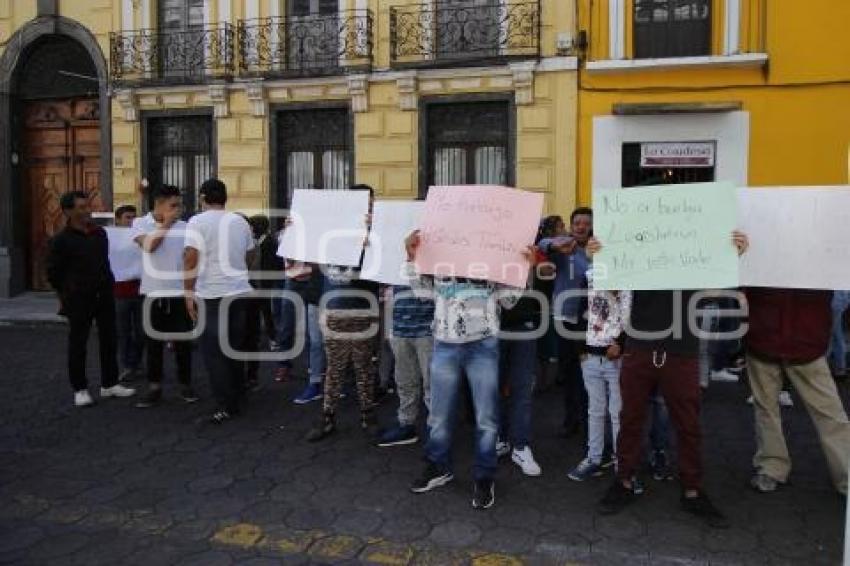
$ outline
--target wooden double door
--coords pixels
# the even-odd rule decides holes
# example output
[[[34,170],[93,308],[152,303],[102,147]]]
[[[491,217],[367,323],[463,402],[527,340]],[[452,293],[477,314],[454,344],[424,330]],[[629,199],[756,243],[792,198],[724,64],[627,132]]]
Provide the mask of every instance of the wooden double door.
[[[100,116],[98,100],[94,98],[77,98],[73,99],[25,102],[22,106],[23,113],[22,176],[21,181],[28,227],[28,281],[30,288],[37,290],[50,289],[46,277],[46,260],[49,239],[65,225],[59,202],[60,195],[71,190],[83,190],[90,196],[92,211],[104,211],[100,183]]]

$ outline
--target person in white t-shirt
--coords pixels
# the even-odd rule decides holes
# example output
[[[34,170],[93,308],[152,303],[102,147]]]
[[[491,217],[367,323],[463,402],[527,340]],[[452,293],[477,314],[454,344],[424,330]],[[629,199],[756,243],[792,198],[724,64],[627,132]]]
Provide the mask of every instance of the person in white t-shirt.
[[[184,277],[185,301],[190,317],[197,322],[200,305],[203,309],[203,325],[200,342],[211,385],[218,407],[209,420],[214,423],[223,423],[239,412],[240,400],[244,393],[244,363],[227,354],[220,343],[219,336],[226,333],[224,341],[234,351],[242,341],[246,326],[246,303],[252,291],[248,274],[249,254],[255,246],[249,223],[241,216],[225,210],[227,196],[226,185],[218,179],[209,179],[200,186],[199,195],[203,212],[191,218],[187,225],[184,258]],[[226,325],[221,324],[219,314],[222,308],[227,310]]]
[[[128,236],[130,226],[137,216],[137,208],[132,205],[122,205],[115,209],[115,226],[107,229],[109,244],[109,261],[115,280],[113,287],[116,307],[116,325],[119,359],[121,366],[119,382],[125,383],[134,381],[139,375],[144,346],[144,335],[142,324],[141,299],[139,293],[142,264],[141,252]]]
[[[166,342],[162,334],[190,333],[193,325],[186,308],[183,287],[183,257],[186,223],[180,219],[183,210],[181,192],[176,186],[163,185],[152,189],[153,210],[145,216],[134,221],[131,230],[131,238],[141,247],[143,254],[143,264],[140,292],[146,302],[150,302],[150,325],[146,327],[147,343],[147,366],[149,387],[146,395],[135,405],[139,408],[148,408],[157,405],[162,399],[163,353]],[[172,339],[181,397],[185,403],[194,403],[199,399],[191,386],[192,343],[187,340]]]

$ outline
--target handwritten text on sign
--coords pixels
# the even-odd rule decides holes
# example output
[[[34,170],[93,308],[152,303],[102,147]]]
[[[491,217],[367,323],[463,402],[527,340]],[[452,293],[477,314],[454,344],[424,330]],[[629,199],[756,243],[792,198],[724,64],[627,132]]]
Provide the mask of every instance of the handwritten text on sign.
[[[736,192],[733,185],[726,183],[706,183],[702,184],[672,185],[596,191],[594,198],[594,231],[604,247],[594,260],[596,288],[613,290],[622,289],[642,290],[726,288],[738,286],[738,259],[730,236],[736,225]]]
[[[516,287],[526,287],[529,265],[522,252],[533,243],[542,210],[543,195],[499,186],[442,186],[430,188],[421,222],[421,248],[417,254],[417,266],[420,273],[490,280]]]

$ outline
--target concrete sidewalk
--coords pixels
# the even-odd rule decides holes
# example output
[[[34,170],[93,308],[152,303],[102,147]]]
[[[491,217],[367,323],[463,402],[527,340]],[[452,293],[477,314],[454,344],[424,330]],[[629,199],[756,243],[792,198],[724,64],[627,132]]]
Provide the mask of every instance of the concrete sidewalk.
[[[56,314],[58,309],[58,301],[54,292],[27,292],[12,298],[0,299],[0,324],[66,324],[66,319]]]

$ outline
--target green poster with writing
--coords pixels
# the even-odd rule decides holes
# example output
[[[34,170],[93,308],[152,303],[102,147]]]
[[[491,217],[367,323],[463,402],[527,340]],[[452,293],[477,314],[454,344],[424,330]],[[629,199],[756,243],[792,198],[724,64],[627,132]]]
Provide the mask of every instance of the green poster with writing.
[[[733,184],[724,182],[642,187],[595,191],[593,200],[594,216],[594,233],[603,246],[594,259],[594,284],[597,289],[618,290],[650,290],[730,288],[739,286],[738,259],[731,235],[737,224],[737,191]]]

